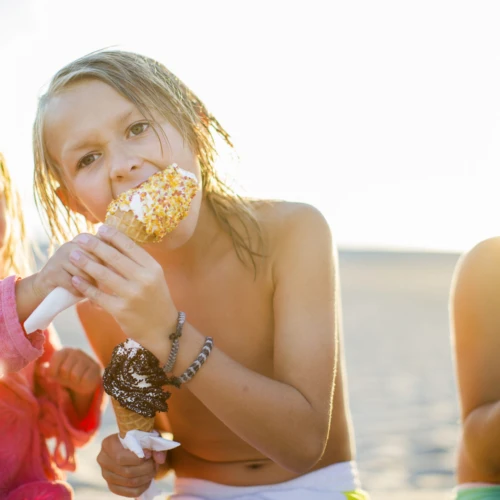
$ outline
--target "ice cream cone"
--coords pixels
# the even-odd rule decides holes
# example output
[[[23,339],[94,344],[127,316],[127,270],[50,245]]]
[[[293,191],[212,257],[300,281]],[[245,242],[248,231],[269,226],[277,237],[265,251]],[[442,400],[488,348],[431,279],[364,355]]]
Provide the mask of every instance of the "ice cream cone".
[[[198,190],[198,182],[194,174],[184,170],[174,164],[154,174],[147,180],[135,188],[125,191],[112,201],[108,207],[106,216],[105,223],[118,229],[139,244],[161,241],[167,234],[174,230],[183,219],[188,215],[191,203]]]
[[[117,229],[139,244],[154,242],[158,241],[158,238],[153,234],[148,234],[143,223],[137,219],[132,211],[125,212],[118,210],[113,214],[108,214],[105,220],[105,224],[109,225]]]
[[[140,414],[130,410],[120,405],[120,404],[115,398],[111,397],[112,402],[119,430],[120,437],[124,438],[128,431],[133,430],[138,430],[146,432],[150,432],[153,430],[155,418],[153,417],[146,417]]]

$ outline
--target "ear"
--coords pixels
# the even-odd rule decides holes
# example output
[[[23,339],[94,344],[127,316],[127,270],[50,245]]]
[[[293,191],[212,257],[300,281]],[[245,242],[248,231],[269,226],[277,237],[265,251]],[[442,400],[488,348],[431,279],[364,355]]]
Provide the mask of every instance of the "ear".
[[[76,197],[69,196],[67,192],[60,187],[58,187],[55,192],[60,201],[70,210],[74,212],[78,213],[82,215],[90,222],[95,224],[100,222],[82,205]]]

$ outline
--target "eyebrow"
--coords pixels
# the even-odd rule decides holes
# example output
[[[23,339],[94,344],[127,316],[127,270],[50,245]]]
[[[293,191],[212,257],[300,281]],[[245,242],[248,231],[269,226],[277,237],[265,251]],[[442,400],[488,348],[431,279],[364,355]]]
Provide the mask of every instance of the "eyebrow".
[[[71,153],[91,148],[97,141],[92,138],[97,134],[93,133],[90,138],[87,138],[79,142],[77,142],[71,145],[66,150],[67,153]],[[137,110],[134,108],[118,116],[114,121],[119,125],[120,125],[127,121]]]

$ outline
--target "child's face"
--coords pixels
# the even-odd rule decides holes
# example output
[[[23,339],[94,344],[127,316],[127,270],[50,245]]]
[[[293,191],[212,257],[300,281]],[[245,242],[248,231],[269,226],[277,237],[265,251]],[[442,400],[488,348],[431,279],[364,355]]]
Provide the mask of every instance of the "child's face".
[[[105,83],[97,80],[88,80],[76,84],[51,99],[47,108],[45,120],[45,139],[49,155],[61,168],[71,196],[75,196],[82,211],[91,222],[104,222],[108,204],[121,193],[140,184],[158,171],[176,162],[180,167],[195,174],[201,180],[200,169],[196,158],[177,130],[158,115],[154,115],[169,141],[161,134],[156,135],[152,125],[133,104]],[[192,203],[189,215],[178,228],[183,227],[184,239],[193,233],[202,199],[199,192]]]

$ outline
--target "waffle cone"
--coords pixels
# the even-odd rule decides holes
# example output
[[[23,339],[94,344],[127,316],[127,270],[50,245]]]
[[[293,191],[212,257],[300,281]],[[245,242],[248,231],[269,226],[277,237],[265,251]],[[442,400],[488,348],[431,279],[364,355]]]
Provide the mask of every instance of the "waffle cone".
[[[134,214],[131,210],[126,212],[119,210],[117,210],[114,214],[106,216],[105,223],[117,229],[139,244],[154,242],[158,241],[156,236],[153,234],[148,234],[143,223],[137,219],[136,219]]]
[[[155,418],[153,417],[145,417],[122,406],[120,404],[115,398],[111,397],[112,402],[119,430],[120,437],[124,438],[127,432],[131,430],[140,430],[145,432],[149,432],[153,431]]]

